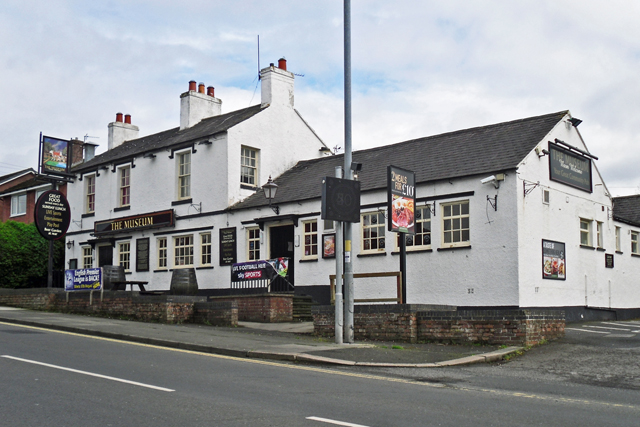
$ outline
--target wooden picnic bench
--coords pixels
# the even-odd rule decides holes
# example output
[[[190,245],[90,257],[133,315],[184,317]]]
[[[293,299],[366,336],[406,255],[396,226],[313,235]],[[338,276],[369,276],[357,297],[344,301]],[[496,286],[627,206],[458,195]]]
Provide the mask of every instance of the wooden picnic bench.
[[[127,284],[131,286],[131,291],[133,291],[133,287],[134,285],[138,286],[139,290],[142,291],[146,291],[144,285],[148,284],[148,281],[112,281],[112,286],[111,290],[113,291],[122,290],[126,291]]]

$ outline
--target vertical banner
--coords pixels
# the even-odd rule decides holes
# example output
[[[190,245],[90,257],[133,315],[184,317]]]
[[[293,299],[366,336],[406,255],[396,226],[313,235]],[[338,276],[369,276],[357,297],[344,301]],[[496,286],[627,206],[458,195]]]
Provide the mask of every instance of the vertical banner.
[[[543,278],[547,279],[566,280],[566,262],[565,243],[547,240],[542,240],[543,272]]]
[[[388,166],[387,170],[388,174],[388,204],[387,208],[389,213],[388,230],[392,232],[400,232],[404,233],[415,234],[415,173],[393,166]]]
[[[41,162],[39,166],[40,173],[54,175],[65,175],[69,174],[69,168],[71,161],[71,144],[69,141],[47,136],[42,136],[40,155]]]

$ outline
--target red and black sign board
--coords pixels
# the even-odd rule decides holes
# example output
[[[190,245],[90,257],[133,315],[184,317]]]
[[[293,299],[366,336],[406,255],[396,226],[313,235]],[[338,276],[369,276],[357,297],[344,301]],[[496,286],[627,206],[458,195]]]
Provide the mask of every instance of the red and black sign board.
[[[70,206],[64,194],[56,190],[51,190],[43,193],[36,202],[34,213],[34,219],[39,232],[46,240],[57,240],[63,237],[66,233],[70,224]]]
[[[172,210],[148,213],[127,217],[118,218],[102,221],[98,221],[94,223],[94,235],[100,235],[113,234],[130,231],[166,227],[174,226],[174,210]]]
[[[332,177],[324,177],[322,185],[321,214],[322,219],[355,223],[360,223],[360,182]]]
[[[388,230],[392,232],[400,232],[404,233],[415,234],[415,199],[416,195],[415,188],[415,176],[414,172],[406,170],[393,166],[388,166],[387,170],[388,196],[388,210],[390,218],[388,222]]]

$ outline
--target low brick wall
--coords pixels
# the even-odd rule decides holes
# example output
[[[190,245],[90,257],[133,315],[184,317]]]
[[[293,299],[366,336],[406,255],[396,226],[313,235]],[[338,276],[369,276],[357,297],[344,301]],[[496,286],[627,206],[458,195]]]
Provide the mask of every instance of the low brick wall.
[[[266,323],[289,322],[293,321],[293,294],[257,294],[253,295],[244,295],[213,297],[209,297],[209,301],[221,302],[224,301],[232,301],[237,303],[238,316],[238,320],[245,321]]]
[[[431,306],[415,304],[395,305],[355,305],[354,310],[355,340],[378,340],[412,342],[425,341],[460,343],[479,343],[517,345],[535,345],[542,341],[564,336],[565,321],[563,312],[548,310],[459,310],[450,306]],[[322,336],[331,337],[335,335],[334,324],[335,307],[331,306],[317,306],[312,309],[314,320],[314,334]]]
[[[237,326],[238,322],[238,307],[236,301],[219,301],[215,302],[195,302],[194,318],[193,316],[194,323],[208,324],[214,326]]]

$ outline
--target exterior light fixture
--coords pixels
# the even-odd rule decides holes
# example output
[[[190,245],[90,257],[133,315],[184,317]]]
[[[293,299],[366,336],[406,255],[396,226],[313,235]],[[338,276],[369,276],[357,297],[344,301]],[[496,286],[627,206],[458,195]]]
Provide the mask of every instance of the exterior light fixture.
[[[579,119],[574,117],[575,118],[570,118],[569,121],[573,126],[577,128],[581,122],[583,121]]]
[[[273,210],[276,215],[279,215],[279,206],[272,206],[272,201],[275,197],[278,189],[278,185],[273,182],[270,175],[266,184],[262,186],[265,196],[269,202],[269,207]]]
[[[68,240],[70,241],[67,241],[66,245],[69,250],[73,247],[74,243],[74,241],[72,240]]]

